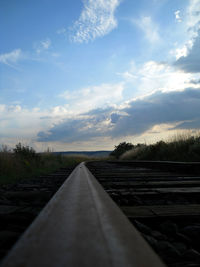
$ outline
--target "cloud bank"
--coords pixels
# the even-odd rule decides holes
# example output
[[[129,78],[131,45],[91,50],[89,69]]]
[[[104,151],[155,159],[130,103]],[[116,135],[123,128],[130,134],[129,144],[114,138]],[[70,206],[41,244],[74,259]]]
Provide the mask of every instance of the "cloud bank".
[[[82,3],[84,3],[84,7],[81,14],[79,18],[74,24],[72,28],[73,34],[71,39],[75,42],[77,42],[81,43],[90,41],[103,36],[107,34],[117,27],[117,23],[116,19],[114,15],[116,9],[120,3],[120,0],[86,0]]]
[[[38,141],[42,142],[55,141],[67,142],[84,141],[88,141],[98,137],[107,137],[116,138],[139,135],[151,130],[154,126],[162,124],[169,124],[174,125],[174,129],[187,129],[191,128],[195,129],[200,128],[200,89],[187,88],[185,91],[177,91],[165,92],[159,91],[141,99],[137,99],[128,103],[122,108],[117,108],[97,109],[81,115],[75,119],[72,118],[66,119],[50,128],[47,132],[42,131],[38,133]]]

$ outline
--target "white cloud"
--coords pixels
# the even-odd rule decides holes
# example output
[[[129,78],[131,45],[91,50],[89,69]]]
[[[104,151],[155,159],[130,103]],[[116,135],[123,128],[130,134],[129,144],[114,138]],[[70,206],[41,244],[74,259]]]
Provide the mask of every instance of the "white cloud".
[[[43,40],[38,43],[34,44],[34,46],[36,50],[37,54],[40,54],[41,52],[49,49],[51,45],[51,41],[48,37],[47,39]]]
[[[182,21],[180,14],[180,10],[178,10],[174,12],[176,20],[179,22],[183,22]]]
[[[67,33],[66,32],[66,30],[63,26],[63,28],[58,29],[56,33],[60,35],[63,34]]]
[[[123,98],[122,94],[124,89],[124,87],[123,83],[119,83],[117,84],[102,84],[98,86],[93,86],[81,89],[74,92],[68,91],[66,91],[62,94],[59,96],[66,99],[68,104],[70,105],[70,109],[77,113],[82,112],[84,112],[95,108],[114,104],[122,100]]]
[[[199,75],[184,72],[175,68],[175,67],[169,65],[165,63],[161,63],[153,61],[148,61],[140,66],[136,66],[131,62],[130,69],[120,74],[122,76],[125,88],[130,88],[132,89],[130,93],[129,98],[131,93],[132,98],[142,97],[146,95],[156,91],[161,90],[165,92],[172,91],[176,91],[183,90],[189,86],[192,79],[198,79]],[[125,95],[126,90],[124,90]]]
[[[47,40],[41,41],[41,44],[44,49],[48,49],[50,47],[51,43],[50,39],[45,39]]]
[[[187,27],[194,35],[197,32],[200,27],[199,23],[200,19],[200,0],[190,0],[189,3],[187,11],[187,16],[186,21]]]
[[[5,105],[1,105],[0,112],[0,137],[20,137],[24,138],[33,137],[34,135],[37,131],[42,125],[39,126],[39,119],[42,114],[43,113],[36,110],[32,110],[24,109],[19,105],[13,105],[9,106]]]
[[[120,3],[120,0],[86,0],[82,3],[84,3],[84,7],[81,14],[79,18],[74,24],[72,28],[73,33],[72,37],[72,41],[81,43],[96,39],[97,37],[101,37],[107,34],[117,27],[117,22],[115,17],[114,16],[115,11],[117,7]]]
[[[133,19],[131,21],[132,23],[142,30],[145,36],[145,37],[149,42],[154,43],[160,41],[159,30],[159,29],[158,25],[154,22],[150,16],[142,16],[141,18],[137,20]]]
[[[57,123],[64,118],[70,118],[72,115],[65,106],[60,107],[56,106],[50,109],[44,110],[37,108],[25,108],[18,104],[14,105],[10,105],[0,104],[0,137],[10,137],[30,138],[30,139],[35,137],[38,131],[44,130],[48,127],[51,127],[55,123]]]
[[[186,55],[181,56],[175,63],[174,65],[184,71],[190,73],[200,73],[200,52],[199,54],[200,48],[200,31],[199,29],[198,34],[193,40],[193,42],[191,48],[187,51]]]
[[[182,28],[182,36],[184,40],[182,43],[178,44],[177,48],[169,52],[176,57],[176,60],[179,60],[179,58],[183,58],[188,56],[189,53],[191,53],[193,47],[196,39],[198,37],[200,28],[200,0],[190,0],[189,2],[188,0],[188,5],[184,13],[184,20],[182,20],[182,27],[178,29],[181,30]],[[179,21],[181,19],[179,10],[178,9],[175,13],[176,19]]]
[[[193,73],[200,73],[200,52],[199,54],[200,46],[200,0],[190,0],[189,3],[186,13],[185,26],[187,32],[186,33],[186,39],[185,44],[175,50],[176,60],[174,64],[176,67],[186,72]]]
[[[23,58],[23,54],[21,50],[22,49],[16,49],[8,53],[0,54],[0,63],[2,63],[10,66],[14,68],[15,68],[16,63]]]
[[[174,54],[176,58],[177,61],[180,57],[186,57],[188,53],[190,46],[191,42],[190,41],[186,44],[182,46],[184,47],[181,47],[174,50],[176,51],[172,51],[171,54]]]

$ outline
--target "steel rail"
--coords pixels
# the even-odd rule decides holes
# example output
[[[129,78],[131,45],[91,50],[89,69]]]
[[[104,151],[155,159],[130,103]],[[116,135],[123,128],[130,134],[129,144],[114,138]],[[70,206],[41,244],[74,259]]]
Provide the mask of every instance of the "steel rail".
[[[81,163],[72,173],[28,229],[25,232],[2,263],[1,267],[81,267],[153,267],[163,267],[165,266],[139,233],[115,204],[83,163]]]

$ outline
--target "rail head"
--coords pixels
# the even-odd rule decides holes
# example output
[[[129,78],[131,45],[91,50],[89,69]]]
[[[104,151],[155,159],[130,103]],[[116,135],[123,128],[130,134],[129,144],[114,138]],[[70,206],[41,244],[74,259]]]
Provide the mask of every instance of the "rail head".
[[[163,267],[165,266],[142,237],[107,194],[87,168],[84,163],[80,163],[54,196],[35,220],[22,236],[2,263],[0,267],[42,267],[46,266],[51,267],[63,266],[70,267],[78,267],[82,266],[87,267],[93,266],[98,267],[153,267]]]

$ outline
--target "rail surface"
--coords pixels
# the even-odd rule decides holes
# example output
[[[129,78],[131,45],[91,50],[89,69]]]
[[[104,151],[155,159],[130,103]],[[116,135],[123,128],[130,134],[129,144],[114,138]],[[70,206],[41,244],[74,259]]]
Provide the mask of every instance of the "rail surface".
[[[165,266],[142,237],[107,194],[82,162],[74,171],[50,201],[17,243],[2,263],[1,267],[45,267],[69,266],[78,267],[83,266],[88,267],[92,266],[99,267],[153,267]]]

